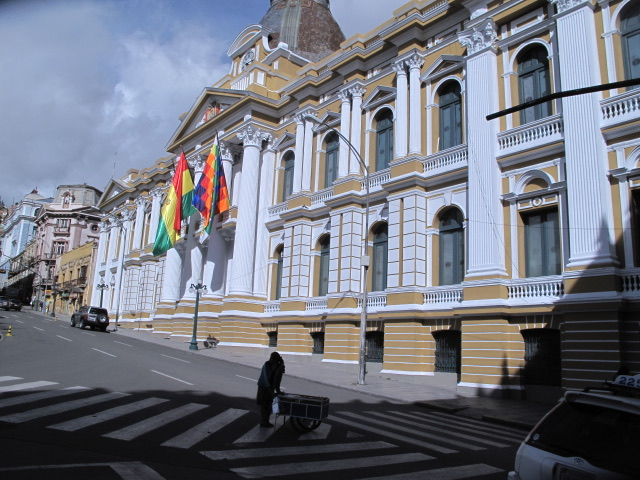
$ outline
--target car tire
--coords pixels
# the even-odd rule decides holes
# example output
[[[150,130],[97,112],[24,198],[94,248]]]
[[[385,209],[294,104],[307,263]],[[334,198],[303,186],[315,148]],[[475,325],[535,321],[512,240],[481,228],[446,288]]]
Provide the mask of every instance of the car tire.
[[[103,332],[106,332],[107,331],[107,327],[105,326],[106,327],[102,327],[99,329]]]
[[[72,317],[70,321],[70,327],[74,327],[76,326],[74,318]]]
[[[84,319],[82,321],[81,319],[80,326],[79,328],[81,329],[84,329],[86,326]]]

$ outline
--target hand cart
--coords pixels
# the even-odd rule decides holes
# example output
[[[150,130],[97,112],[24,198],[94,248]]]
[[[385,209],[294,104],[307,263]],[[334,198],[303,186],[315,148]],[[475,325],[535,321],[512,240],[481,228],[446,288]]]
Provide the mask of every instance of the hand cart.
[[[295,429],[302,433],[308,432],[316,429],[328,415],[330,402],[329,398],[323,397],[316,397],[297,394],[287,394],[278,394],[278,411],[276,414],[276,423],[279,416],[284,416],[286,421],[286,416],[290,417],[291,423]]]

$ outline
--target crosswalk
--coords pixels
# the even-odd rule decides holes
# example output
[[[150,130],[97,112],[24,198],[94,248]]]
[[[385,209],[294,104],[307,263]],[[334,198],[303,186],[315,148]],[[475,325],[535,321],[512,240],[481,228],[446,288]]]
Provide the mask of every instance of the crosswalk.
[[[515,448],[523,439],[525,433],[519,430],[414,407],[395,406],[391,409],[336,410],[314,431],[302,434],[296,432],[279,417],[273,429],[260,428],[255,423],[257,412],[238,408],[223,408],[203,403],[191,403],[152,396],[115,392],[106,392],[80,386],[65,387],[45,380],[27,380],[12,376],[0,376],[0,422],[19,424],[38,421],[43,428],[63,432],[87,432],[111,441],[130,442],[142,440],[147,444],[186,450],[192,449],[212,461],[225,460],[233,472],[244,478],[278,478],[290,476],[301,478],[306,474],[334,471],[352,472],[360,480],[393,479],[394,475],[376,476],[377,467],[390,469],[395,465],[402,465],[402,479],[427,478],[434,480],[456,480],[500,473],[505,470],[479,463],[447,468],[429,468],[438,459],[463,452],[479,452],[490,449]],[[362,478],[362,472],[376,472],[370,478]]]

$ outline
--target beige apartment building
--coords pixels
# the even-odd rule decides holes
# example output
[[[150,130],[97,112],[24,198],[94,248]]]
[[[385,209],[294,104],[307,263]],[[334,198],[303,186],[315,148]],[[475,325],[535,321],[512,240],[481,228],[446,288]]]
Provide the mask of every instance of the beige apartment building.
[[[308,356],[323,362],[358,363],[360,347],[364,276],[366,271],[366,356],[370,367],[423,384],[447,382],[460,388],[539,398],[556,397],[558,390],[600,385],[622,366],[640,372],[640,258],[638,245],[640,185],[640,88],[632,85],[550,100],[488,121],[486,116],[554,93],[640,78],[640,3],[628,0],[413,1],[389,14],[389,22],[345,40],[326,0],[274,0],[261,22],[242,31],[227,51],[232,63],[229,74],[205,87],[168,143],[168,152],[185,150],[197,180],[213,142],[220,136],[224,171],[231,194],[231,211],[218,217],[208,240],[199,240],[197,214],[184,227],[185,237],[159,259],[150,255],[164,195],[173,173],[173,156],[110,183],[100,201],[105,216],[93,284],[109,283],[108,304],[122,325],[185,341],[191,337],[196,294],[191,285],[206,284],[199,302],[198,342],[217,340],[219,347],[276,348],[283,354]]]

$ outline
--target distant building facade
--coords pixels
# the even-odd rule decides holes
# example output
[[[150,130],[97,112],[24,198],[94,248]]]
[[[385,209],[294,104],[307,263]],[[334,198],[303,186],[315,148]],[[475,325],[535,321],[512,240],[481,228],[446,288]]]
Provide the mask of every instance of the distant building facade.
[[[217,218],[211,236],[201,244],[197,214],[184,224],[185,238],[159,259],[150,254],[164,194],[172,176],[173,157],[110,184],[99,202],[105,216],[93,286],[102,280],[112,285],[109,301],[123,324],[180,339],[190,338],[196,297],[189,286],[202,282],[209,288],[200,300],[198,340],[257,348],[275,346],[284,354],[316,356],[324,362],[358,363],[364,241],[368,259],[366,356],[385,372],[422,383],[448,382],[461,388],[555,398],[559,390],[600,385],[623,365],[640,372],[640,332],[637,319],[640,303],[640,88],[616,89],[550,101],[488,121],[487,115],[561,91],[640,77],[640,4],[629,0],[525,2],[414,1],[394,11],[391,20],[368,33],[345,40],[338,48],[328,0],[273,2],[263,22],[244,29],[230,48],[231,73],[202,92],[170,141],[167,149],[177,155],[183,147],[197,179],[212,143],[221,138],[223,165],[232,200],[231,211]],[[316,14],[327,20],[326,55],[312,59],[298,35],[286,43],[275,31],[305,33],[299,26]]]
[[[88,305],[92,295],[93,286],[91,281],[93,274],[97,249],[98,246],[96,241],[90,241],[79,246],[61,255],[57,260],[57,281],[58,285],[57,290],[58,302],[56,308],[56,313],[70,314],[76,311],[80,306]]]
[[[35,259],[34,293],[40,298],[44,298],[47,303],[53,308],[53,300],[63,293],[59,284],[56,260],[63,254],[89,242],[97,242],[99,238],[100,213],[95,209],[102,192],[94,187],[84,184],[80,185],[58,185],[54,199],[44,208],[40,212],[36,220],[37,249]]]

